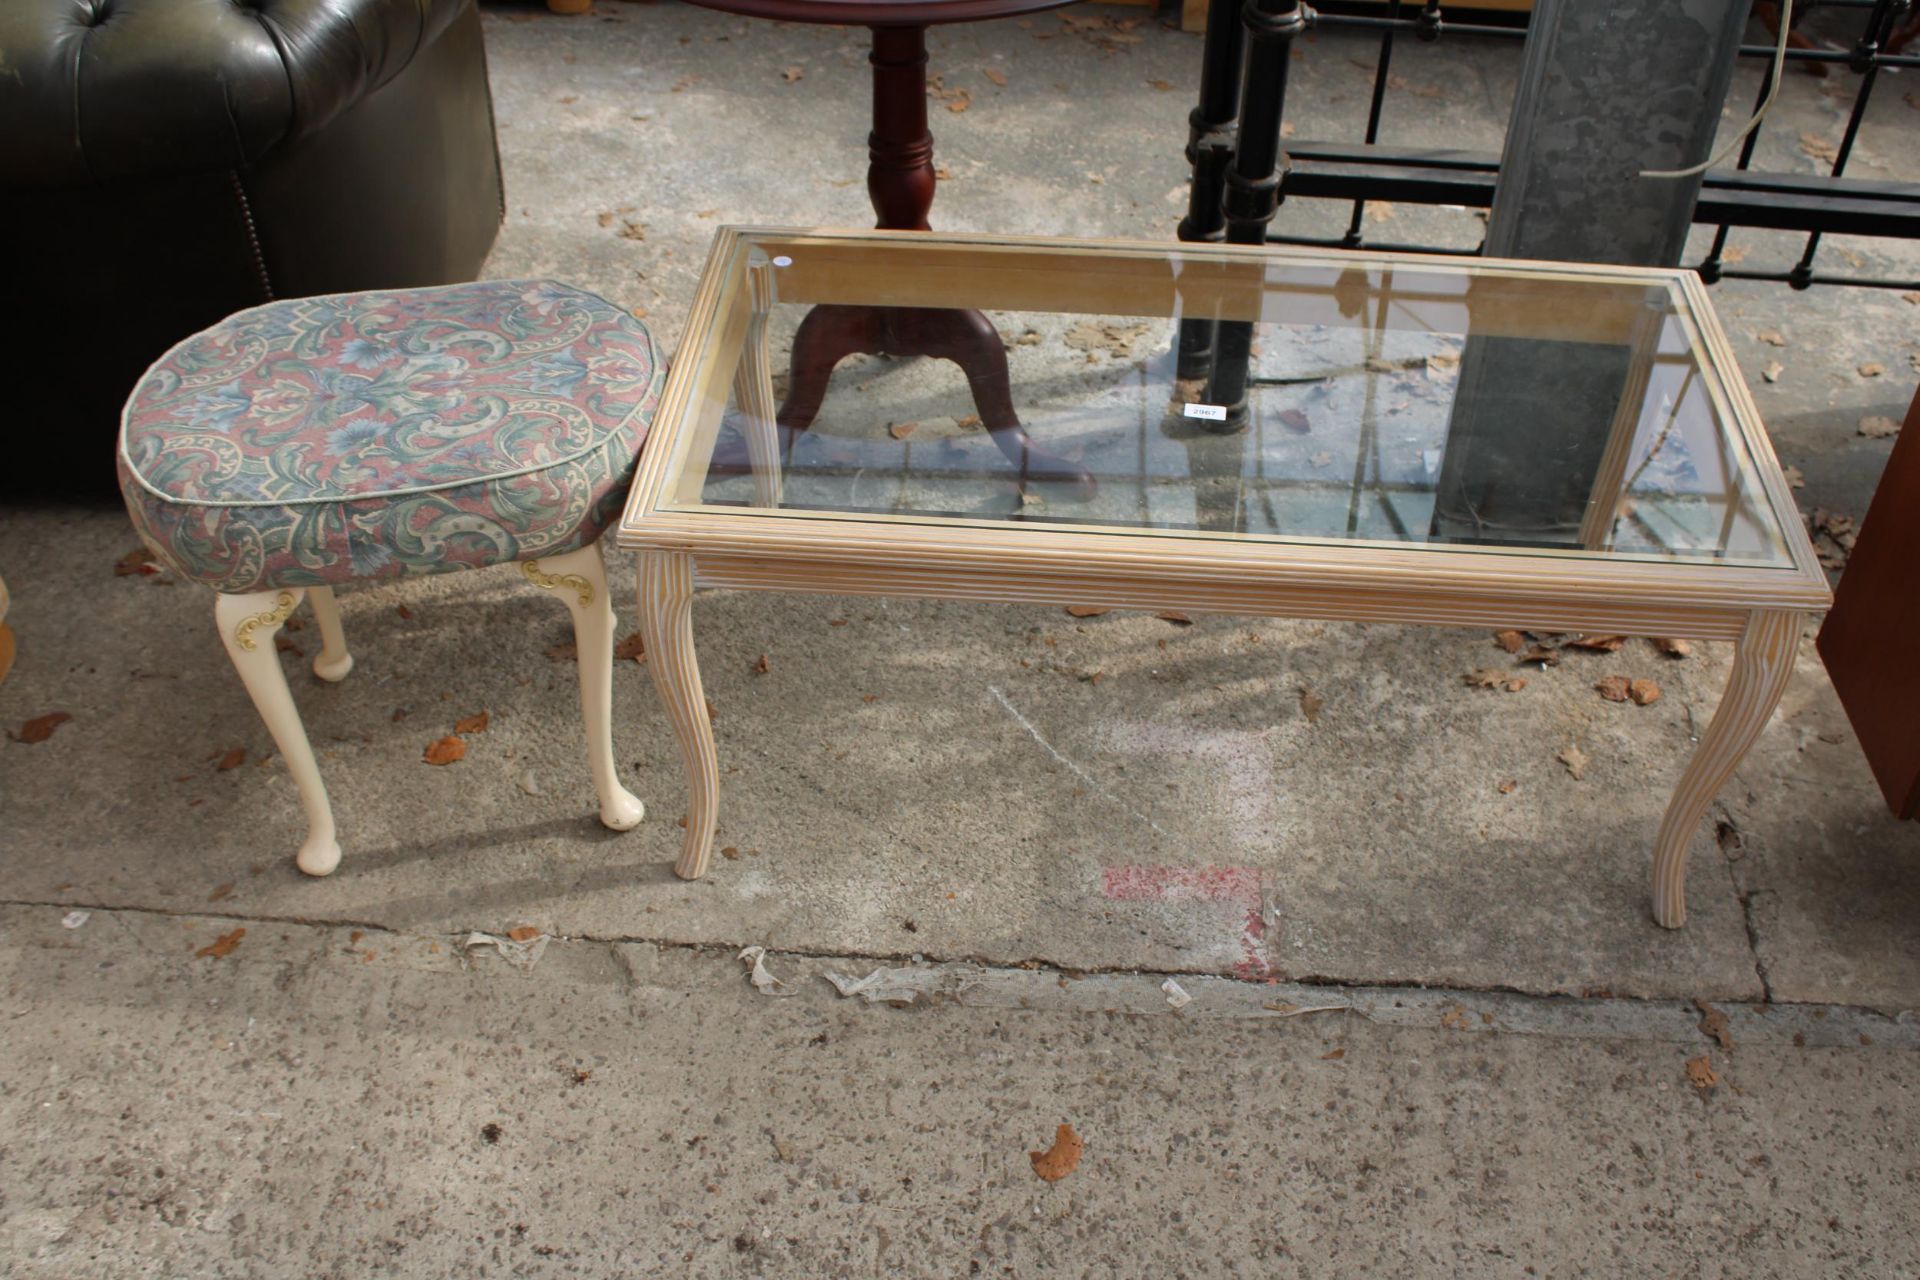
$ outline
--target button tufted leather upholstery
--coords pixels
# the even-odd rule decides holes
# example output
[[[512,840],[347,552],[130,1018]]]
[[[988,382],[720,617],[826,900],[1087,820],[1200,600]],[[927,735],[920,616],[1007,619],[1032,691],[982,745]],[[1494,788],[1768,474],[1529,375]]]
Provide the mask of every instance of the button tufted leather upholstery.
[[[50,491],[64,479],[98,493],[112,483],[106,448],[118,405],[143,368],[171,343],[241,308],[291,296],[449,283],[475,276],[497,231],[503,204],[476,0],[0,0],[0,242],[24,251],[0,278],[0,308],[37,319],[25,341],[12,341],[7,363],[35,370],[40,404],[15,406],[15,414],[71,428],[28,442],[9,440],[16,467],[0,469],[0,492]]]
[[[45,0],[8,0],[0,6],[0,54],[9,73],[0,80],[0,183],[31,185],[99,181],[190,169],[244,166],[327,125],[334,117],[398,75],[462,11],[463,0]]]

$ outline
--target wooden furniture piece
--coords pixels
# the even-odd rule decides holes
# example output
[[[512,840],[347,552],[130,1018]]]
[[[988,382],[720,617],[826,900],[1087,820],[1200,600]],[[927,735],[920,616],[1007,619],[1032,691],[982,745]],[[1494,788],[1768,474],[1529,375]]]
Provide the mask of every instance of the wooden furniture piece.
[[[310,826],[295,861],[311,876],[331,873],[341,858],[331,806],[280,665],[275,636],[304,598],[311,602],[323,646],[312,667],[323,680],[342,681],[352,668],[333,591],[339,585],[515,562],[530,584],[553,592],[572,614],[591,772],[604,825],[622,831],[640,822],[644,807],[619,783],[610,740],[613,617],[597,539],[619,508],[657,400],[663,363],[644,325],[596,295],[547,282],[491,282],[440,288],[325,296],[254,307],[174,346],[137,384],[123,417],[118,460],[123,497],[143,542],[177,574],[213,587],[220,638],[288,766]]]
[[[1724,639],[1739,644],[1729,689],[1675,792],[1654,842],[1653,911],[1661,925],[1682,925],[1687,845],[1714,794],[1765,725],[1790,675],[1803,616],[1828,603],[1827,585],[1703,287],[1690,271],[1437,257],[996,237],[725,228],[717,235],[660,408],[660,434],[642,461],[616,539],[640,552],[640,608],[650,669],[679,737],[691,793],[679,874],[692,879],[707,869],[719,774],[691,633],[693,583],[753,589],[1079,604],[1309,618]],[[1016,313],[1034,335],[1020,363],[1035,432],[1051,446],[1071,447],[1100,485],[1096,500],[1056,512],[953,411],[938,430],[901,432],[891,405],[842,390],[814,433],[779,451],[769,368],[806,309],[820,304],[976,308]],[[1539,379],[1478,390],[1516,414],[1565,392],[1551,366],[1560,345],[1619,347],[1642,367],[1603,430],[1585,518],[1562,534],[1490,543],[1439,529],[1436,506],[1461,353],[1469,336],[1525,338],[1543,344]],[[1164,345],[1183,318],[1197,315],[1257,325],[1264,334],[1246,435],[1227,437],[1195,429],[1224,408],[1184,401]],[[736,435],[768,469],[751,477],[715,473],[708,461]],[[1529,457],[1508,458],[1507,486],[1526,487]],[[1557,456],[1566,444],[1543,433],[1530,457]],[[1084,349],[1088,336],[1123,345],[1100,357]]]
[[[1920,482],[1920,397],[1917,393],[1902,426],[1842,574],[1833,606],[1818,636],[1819,651],[1892,813],[1907,819],[1920,818],[1920,651],[1913,638],[1920,633]]]
[[[777,21],[869,26],[872,34],[872,130],[869,136],[868,192],[881,229],[926,230],[936,184],[932,136],[928,129],[925,33],[929,26],[1014,16],[1060,7],[1070,0],[693,0],[704,7]],[[1061,485],[1064,492],[1087,497],[1092,482],[1083,469],[1034,447],[1008,395],[1008,369],[1002,338],[990,321],[976,310],[864,305],[816,307],[793,344],[788,392],[776,418],[781,436],[787,439],[811,426],[835,365],[856,354],[932,357],[956,362],[966,374],[980,420],[999,448],[1031,481]],[[725,454],[714,462],[719,470],[744,470],[746,459]]]

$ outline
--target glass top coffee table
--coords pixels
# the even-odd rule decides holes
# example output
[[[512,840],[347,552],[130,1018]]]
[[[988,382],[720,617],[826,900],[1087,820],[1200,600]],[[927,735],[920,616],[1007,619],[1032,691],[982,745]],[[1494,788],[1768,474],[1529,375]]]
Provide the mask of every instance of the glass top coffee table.
[[[1653,914],[1663,926],[1682,925],[1687,846],[1709,802],[1769,719],[1791,673],[1804,612],[1826,608],[1831,594],[1702,285],[1687,271],[1356,253],[904,233],[724,228],[717,234],[616,539],[640,553],[640,608],[649,665],[683,751],[691,795],[679,875],[704,874],[717,811],[718,765],[691,637],[693,582],[751,589],[1031,602],[1321,619],[1736,640],[1729,689],[1677,787],[1654,841]],[[1208,405],[1204,385],[1176,379],[1172,350],[1181,320],[1255,326],[1245,404]],[[984,316],[1000,343],[916,341],[912,350],[960,361],[845,359],[873,347],[833,335],[944,334],[957,313]]]

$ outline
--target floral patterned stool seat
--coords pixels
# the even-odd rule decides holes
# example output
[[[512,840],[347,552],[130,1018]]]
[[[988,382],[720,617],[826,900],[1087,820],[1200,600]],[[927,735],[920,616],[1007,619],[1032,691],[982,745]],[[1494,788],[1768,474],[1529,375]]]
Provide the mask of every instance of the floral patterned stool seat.
[[[516,562],[532,584],[555,591],[573,614],[590,765],[603,824],[622,831],[641,821],[644,807],[617,780],[610,738],[613,617],[597,539],[619,510],[656,404],[663,364],[645,326],[605,299],[551,282],[486,282],[437,288],[340,295],[270,303],[240,313],[170,349],[139,381],[124,410],[118,461],[121,489],[133,522],[150,550],[180,575],[214,588],[220,637],[298,785],[310,827],[296,863],[310,875],[332,872],[341,857],[328,798],[277,657],[274,635],[303,600],[310,599],[323,643],[312,669],[323,679],[340,681],[352,670],[332,589],[339,585]]]

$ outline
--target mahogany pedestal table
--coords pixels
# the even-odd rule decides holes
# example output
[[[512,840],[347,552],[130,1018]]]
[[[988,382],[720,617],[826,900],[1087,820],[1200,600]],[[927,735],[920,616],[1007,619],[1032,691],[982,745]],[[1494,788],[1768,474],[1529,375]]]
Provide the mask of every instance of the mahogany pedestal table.
[[[1652,834],[1652,914],[1668,928],[1683,923],[1686,858],[1713,797],[1767,724],[1793,671],[1805,616],[1832,599],[1784,478],[1698,276],[1674,269],[1019,237],[722,228],[704,273],[615,539],[639,555],[641,626],[652,675],[682,752],[690,793],[678,874],[696,878],[707,868],[721,777],[691,631],[694,582],[747,590],[992,601],[1632,637],[1733,641],[1729,685]],[[767,335],[813,306],[879,304],[1084,316],[1084,323],[1148,333],[1195,315],[1264,326],[1262,368],[1286,375],[1253,383],[1245,434],[1211,434],[1223,406],[1190,401],[1168,361],[1120,359],[1090,369],[1081,352],[1043,347],[1016,374],[1034,423],[1075,450],[1099,483],[1093,497],[1067,506],[1023,492],[983,434],[959,427],[960,397],[928,407],[917,391],[917,430],[897,435],[862,410],[778,449]],[[1580,525],[1494,541],[1441,519],[1456,405],[1532,419],[1567,390],[1553,377],[1477,377],[1461,354],[1471,339],[1519,337],[1538,343],[1543,370],[1596,346],[1617,351],[1633,370],[1601,414],[1580,418],[1598,438]],[[1633,809],[1645,788],[1598,758],[1587,771],[1579,734],[1513,748],[1491,731],[1460,743],[1486,770],[1534,769],[1528,793],[1567,813]],[[1489,520],[1566,482],[1567,431],[1513,432],[1476,510]],[[1614,732],[1682,734],[1673,706],[1602,705]],[[715,446],[738,436],[756,465],[751,476],[714,469]],[[1505,683],[1523,660],[1480,637],[1487,679]],[[1597,699],[1575,657],[1561,676],[1560,696]],[[827,663],[808,672],[821,699],[835,698]],[[1662,661],[1644,646],[1620,660]]]
[[[693,0],[697,5],[721,11],[785,22],[869,26],[873,91],[867,186],[880,230],[926,230],[936,183],[932,136],[927,125],[926,27],[1015,16],[1061,7],[1073,0]],[[1069,495],[1089,497],[1093,482],[1084,468],[1035,446],[1012,405],[1005,348],[998,332],[984,314],[972,308],[823,305],[815,308],[800,325],[793,340],[788,391],[777,418],[783,442],[808,429],[820,411],[834,367],[855,354],[945,358],[960,366],[966,377],[982,424],[1024,481],[1060,486]],[[724,453],[714,461],[718,470],[744,470],[748,460]]]

